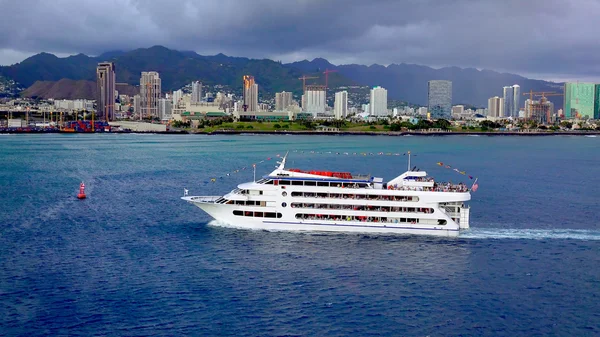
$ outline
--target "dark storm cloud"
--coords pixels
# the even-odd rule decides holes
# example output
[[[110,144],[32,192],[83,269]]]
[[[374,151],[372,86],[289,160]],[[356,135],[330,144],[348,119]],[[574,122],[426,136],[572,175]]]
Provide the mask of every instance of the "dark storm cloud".
[[[21,56],[43,51],[63,54],[84,53],[92,55],[111,50],[126,50],[160,44],[172,48],[208,54],[221,52],[235,56],[265,57],[287,61],[324,56],[335,63],[387,64],[404,62],[439,66],[451,65],[493,69],[558,78],[585,76],[600,76],[600,67],[596,60],[600,47],[594,22],[600,14],[600,0],[502,0],[392,0],[171,0],[167,1],[149,0],[0,0],[0,63],[7,63]]]

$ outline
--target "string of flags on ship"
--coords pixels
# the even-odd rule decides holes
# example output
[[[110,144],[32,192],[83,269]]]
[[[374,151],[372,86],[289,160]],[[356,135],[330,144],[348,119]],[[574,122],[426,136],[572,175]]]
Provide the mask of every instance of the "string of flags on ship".
[[[345,152],[323,151],[301,150],[293,150],[289,152],[297,153],[318,154],[327,154],[351,156],[407,156],[405,155],[418,156],[408,151],[403,153],[393,152]],[[271,161],[275,158],[276,160],[282,158],[281,154],[278,154],[273,157],[268,157],[251,165],[245,166],[228,172],[220,176],[210,178],[210,180],[204,181],[204,185],[211,182],[215,182],[219,179],[223,179],[247,170],[255,169],[257,164],[262,164]],[[464,171],[442,162],[437,162],[437,165],[444,168],[449,169],[467,177],[472,180],[475,179],[472,190],[475,191],[478,187],[476,178],[468,174]]]

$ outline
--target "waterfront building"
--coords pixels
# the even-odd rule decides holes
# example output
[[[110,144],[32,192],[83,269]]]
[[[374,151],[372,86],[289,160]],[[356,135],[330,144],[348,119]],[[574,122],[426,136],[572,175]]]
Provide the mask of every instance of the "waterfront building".
[[[258,111],[258,86],[255,82],[254,77],[249,75],[243,75],[243,101],[244,99],[243,111]]]
[[[452,107],[452,117],[455,118],[459,118],[463,115],[464,111],[465,110],[463,105],[457,105]]]
[[[172,106],[174,107],[178,106],[178,105],[180,101],[183,97],[183,92],[181,89],[173,92],[172,102]]]
[[[194,81],[193,80],[192,85],[191,104],[197,104],[201,102],[202,100],[202,83],[198,81]]]
[[[535,100],[527,99],[525,102],[525,118],[533,120],[540,124],[547,124],[553,122],[554,109],[554,105],[552,102],[548,101],[546,97],[541,97],[541,100]]]
[[[171,118],[172,110],[172,104],[171,100],[164,98],[160,98],[159,101],[158,107],[159,112],[159,116],[158,117],[162,120],[168,120]]]
[[[497,96],[488,99],[488,116],[491,117],[503,117],[504,115],[504,99]]]
[[[307,85],[305,93],[306,107],[305,111],[312,114],[314,118],[319,114],[324,114],[326,110],[326,95],[325,86],[319,85]]]
[[[115,65],[111,62],[103,62],[98,64],[97,69],[97,96],[96,100],[97,104],[97,118],[107,121],[111,121],[114,120],[115,91],[116,84],[115,83]]]
[[[161,80],[159,74],[153,71],[148,72],[142,72],[140,82],[141,111],[139,118],[155,118],[159,117],[158,102],[161,96]]]
[[[369,108],[370,106],[369,114],[372,116],[388,116],[387,103],[387,90],[379,86],[375,86],[377,87],[372,88],[370,92],[370,97]]]
[[[335,92],[334,111],[334,117],[337,119],[344,119],[347,117],[348,113],[348,92],[346,91]]]
[[[600,84],[596,84],[594,87],[594,119],[600,119]]]
[[[133,102],[134,110],[134,114],[140,115],[141,113],[141,96],[139,95],[135,95],[133,99],[134,103]]]
[[[452,97],[452,82],[445,80],[432,80],[428,82],[428,110],[432,118],[444,118],[449,119],[451,115]]]
[[[292,93],[283,91],[284,92],[276,93],[275,100],[275,111],[285,111],[291,104],[292,106]]]
[[[565,106],[564,113],[566,118],[581,118],[583,117],[594,118],[594,105],[595,101],[596,85],[592,83],[566,82],[564,86],[564,93],[565,97],[564,106]]]
[[[499,117],[518,117],[519,108],[520,102],[520,86],[516,84],[512,86],[507,86],[503,87],[503,94],[504,106],[503,111],[504,115]]]

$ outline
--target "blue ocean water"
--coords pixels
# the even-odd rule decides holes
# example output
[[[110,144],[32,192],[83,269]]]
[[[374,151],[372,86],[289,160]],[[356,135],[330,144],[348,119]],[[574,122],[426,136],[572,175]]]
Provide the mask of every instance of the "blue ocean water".
[[[600,195],[600,137],[475,137],[261,136],[253,135],[227,136],[107,134],[103,135],[0,135],[0,336],[70,335],[325,336],[479,336],[483,335],[526,336],[539,335],[600,336],[600,216],[597,208]],[[252,177],[251,165],[257,162],[257,176],[268,173],[273,168],[275,156],[290,151],[288,165],[304,169],[336,170],[369,173],[389,179],[406,170],[406,156],[354,156],[353,152],[413,153],[412,164],[441,180],[471,182],[469,178],[435,164],[441,161],[479,179],[479,189],[471,202],[471,231],[456,239],[422,237],[249,231],[219,227],[201,210],[179,200],[184,188],[197,195],[223,194]],[[88,200],[75,199],[80,181],[86,181]],[[245,166],[241,172],[218,178]]]

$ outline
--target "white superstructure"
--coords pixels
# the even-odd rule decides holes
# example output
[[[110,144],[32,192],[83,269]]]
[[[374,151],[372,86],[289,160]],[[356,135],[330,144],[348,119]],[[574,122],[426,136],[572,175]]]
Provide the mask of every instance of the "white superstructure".
[[[437,183],[424,172],[410,170],[387,182],[380,178],[342,172],[304,171],[296,169],[285,169],[285,156],[278,168],[258,181],[240,184],[237,188],[223,196],[184,196],[182,199],[196,205],[217,220],[239,227],[257,229],[276,230],[328,231],[419,234],[446,236],[458,236],[460,229],[469,228],[469,208],[464,203],[471,198],[469,188],[463,184],[455,184]]]

